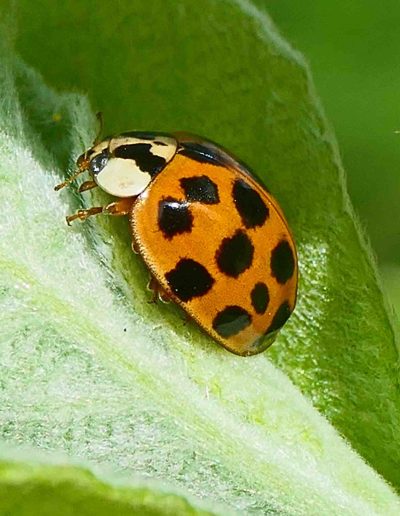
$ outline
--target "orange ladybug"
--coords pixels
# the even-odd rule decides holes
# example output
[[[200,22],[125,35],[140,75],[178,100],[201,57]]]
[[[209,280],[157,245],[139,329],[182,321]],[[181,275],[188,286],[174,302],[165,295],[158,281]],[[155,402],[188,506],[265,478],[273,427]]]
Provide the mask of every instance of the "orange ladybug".
[[[80,210],[75,214],[67,217],[68,224],[75,219],[83,220],[94,214],[129,215],[134,251],[139,253],[150,271],[152,290],[162,298],[175,301],[214,339],[235,354],[246,356],[262,352],[274,341],[278,332],[292,313],[296,301],[298,268],[295,244],[281,209],[273,197],[244,165],[214,143],[195,136],[182,133],[172,134],[145,132],[127,132],[96,143],[77,159],[78,172],[68,180],[57,186],[56,191],[68,184],[80,174],[87,171],[92,179],[81,184],[79,192],[98,187],[119,199],[105,206]]]

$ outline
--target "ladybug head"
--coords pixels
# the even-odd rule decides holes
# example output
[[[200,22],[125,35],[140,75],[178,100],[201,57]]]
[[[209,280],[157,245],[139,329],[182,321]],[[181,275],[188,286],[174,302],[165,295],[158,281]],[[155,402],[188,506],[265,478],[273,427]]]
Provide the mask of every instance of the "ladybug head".
[[[94,177],[93,169],[96,169],[96,163],[98,168],[102,158],[98,156],[103,156],[104,150],[108,149],[110,139],[109,139],[95,145],[86,151],[78,157],[76,163],[78,170],[71,176],[65,181],[57,185],[54,189],[57,191],[72,183],[78,176],[87,171]],[[79,191],[83,191],[88,188],[81,188],[87,183],[83,183],[79,189]],[[92,160],[94,164],[92,166]]]

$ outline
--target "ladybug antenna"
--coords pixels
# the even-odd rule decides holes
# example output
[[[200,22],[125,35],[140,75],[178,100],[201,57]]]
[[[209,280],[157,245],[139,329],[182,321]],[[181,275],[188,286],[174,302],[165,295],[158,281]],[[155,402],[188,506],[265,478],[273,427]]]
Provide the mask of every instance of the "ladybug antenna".
[[[63,182],[59,184],[54,187],[54,190],[57,191],[72,183],[79,175],[86,171],[86,170],[83,169],[83,170],[80,169],[74,174],[66,180]]]
[[[96,117],[98,122],[98,129],[97,134],[94,141],[94,145],[98,144],[101,140],[101,136],[103,132],[104,124],[103,113],[100,111],[96,113]]]
[[[79,167],[78,171],[69,178],[63,182],[55,186],[53,190],[57,191],[67,186],[73,182],[78,176],[87,170],[88,166],[88,162],[87,151],[78,159],[78,167]],[[97,112],[96,116],[98,123],[98,129],[97,134],[94,141],[93,146],[97,145],[101,140],[101,135],[103,131],[104,124],[103,117],[103,112]]]
[[[72,183],[79,175],[87,171],[89,167],[88,151],[87,151],[79,157],[77,161],[78,170],[71,176],[68,179],[61,183],[56,186],[55,186],[54,190],[57,191]]]

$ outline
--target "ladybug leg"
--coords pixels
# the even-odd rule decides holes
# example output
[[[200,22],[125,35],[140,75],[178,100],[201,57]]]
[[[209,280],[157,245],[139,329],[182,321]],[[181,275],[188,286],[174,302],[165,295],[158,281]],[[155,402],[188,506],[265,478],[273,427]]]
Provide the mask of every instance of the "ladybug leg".
[[[136,254],[140,254],[140,249],[137,243],[133,240],[132,241],[131,245],[132,251]]]
[[[72,221],[78,219],[84,221],[89,217],[93,215],[101,214],[105,214],[117,216],[122,216],[127,215],[130,213],[132,205],[136,197],[130,197],[128,198],[124,198],[118,201],[114,202],[102,207],[93,207],[88,209],[84,209],[78,210],[75,214],[65,217],[69,226]]]
[[[92,189],[98,186],[96,182],[94,181],[84,181],[80,186],[78,190],[79,193]]]
[[[152,295],[150,301],[149,299],[149,303],[156,303],[158,298],[158,284],[152,275],[149,280],[147,285],[147,289],[151,291]]]
[[[136,199],[136,197],[130,197],[126,198],[123,198],[118,201],[111,203],[104,207],[103,212],[110,215],[120,216],[124,216],[130,214],[132,207],[133,203]]]
[[[160,301],[164,303],[168,303],[172,300],[168,293],[164,290],[153,276],[151,276],[148,283],[147,287],[152,293],[152,297],[149,303],[155,303],[158,301]]]
[[[93,207],[89,209],[83,209],[79,210],[74,214],[66,217],[66,221],[68,225],[71,225],[71,222],[77,219],[83,221],[87,219],[89,217],[103,212],[103,207]]]

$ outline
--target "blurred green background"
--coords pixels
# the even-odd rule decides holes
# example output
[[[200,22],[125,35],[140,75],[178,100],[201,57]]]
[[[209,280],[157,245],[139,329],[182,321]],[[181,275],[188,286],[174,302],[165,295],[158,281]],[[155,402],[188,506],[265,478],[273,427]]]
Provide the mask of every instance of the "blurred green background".
[[[265,6],[285,37],[305,55],[310,65],[318,93],[321,98],[328,118],[335,130],[348,179],[348,189],[363,226],[369,235],[376,254],[391,301],[400,312],[400,135],[395,132],[400,130],[400,0],[386,0],[382,3],[375,0],[323,0],[304,2],[297,0],[256,0],[258,6]]]
[[[322,99],[328,118],[335,128],[348,177],[348,187],[363,224],[367,228],[381,264],[391,263],[400,265],[400,134],[396,134],[396,130],[400,130],[400,41],[399,33],[400,17],[400,2],[396,0],[387,0],[383,3],[370,0],[321,0],[314,2],[300,2],[296,0],[258,0],[259,5],[264,4],[280,29],[293,45],[304,53],[310,64],[319,95]]]

